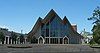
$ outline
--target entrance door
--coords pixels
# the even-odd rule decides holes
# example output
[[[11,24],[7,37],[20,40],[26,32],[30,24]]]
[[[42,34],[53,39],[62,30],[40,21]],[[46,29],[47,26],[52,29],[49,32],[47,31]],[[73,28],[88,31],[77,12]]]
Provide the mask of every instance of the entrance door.
[[[39,44],[43,44],[43,39],[41,38],[39,38]]]
[[[66,36],[64,39],[64,44],[68,44],[68,40]]]

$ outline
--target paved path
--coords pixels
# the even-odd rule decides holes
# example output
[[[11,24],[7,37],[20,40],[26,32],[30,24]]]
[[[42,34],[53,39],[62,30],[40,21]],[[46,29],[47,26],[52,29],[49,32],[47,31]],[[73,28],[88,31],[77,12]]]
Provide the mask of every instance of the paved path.
[[[54,44],[50,45],[46,45],[45,43],[45,45],[31,44],[30,45],[33,47],[31,48],[7,48],[8,45],[0,45],[0,53],[100,53],[100,49],[92,48],[91,48],[87,45],[74,44],[68,45],[59,45],[61,44],[58,45]],[[26,45],[30,46],[27,44],[23,44],[25,45],[20,45],[22,46],[28,46]],[[13,45],[15,46],[19,46],[19,45]]]

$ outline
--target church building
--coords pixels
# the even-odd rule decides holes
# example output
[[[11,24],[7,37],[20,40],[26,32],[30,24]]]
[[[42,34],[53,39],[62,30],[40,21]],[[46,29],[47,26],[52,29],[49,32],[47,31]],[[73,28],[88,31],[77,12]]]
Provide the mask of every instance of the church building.
[[[72,25],[71,25],[66,16],[65,16],[62,20],[52,8],[51,11],[46,15],[44,19],[43,20],[40,16],[32,29],[28,34],[29,37],[36,37],[38,45],[39,44],[80,44],[81,42],[82,37],[77,31],[77,25],[76,24]]]

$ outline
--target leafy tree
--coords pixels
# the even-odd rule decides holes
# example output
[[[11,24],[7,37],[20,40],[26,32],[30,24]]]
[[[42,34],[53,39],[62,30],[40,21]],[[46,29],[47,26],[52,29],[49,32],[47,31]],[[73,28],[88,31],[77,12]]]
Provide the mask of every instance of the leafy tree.
[[[23,45],[24,40],[25,40],[23,35],[21,34],[19,38],[20,38],[20,43],[22,43]]]
[[[92,30],[93,32],[93,37],[95,42],[99,44],[100,44],[100,24],[97,24],[96,26],[95,24]]]
[[[31,38],[28,34],[27,38],[27,42],[28,42],[32,41],[30,40]]]
[[[2,43],[3,44],[4,44],[5,38],[4,33],[2,32],[0,32],[0,40]]]
[[[93,40],[95,39],[91,39],[89,43],[90,45],[95,44],[97,43]]]
[[[16,45],[17,37],[19,37],[15,34],[17,33],[12,32],[11,35],[12,40],[12,44],[14,44],[14,41]]]
[[[93,38],[96,43],[100,44],[100,7],[98,6],[94,11],[92,17],[88,18],[88,20],[93,20],[94,22],[93,23],[94,25],[92,30],[93,34]]]
[[[37,43],[38,41],[34,35],[31,40],[31,43]]]
[[[88,20],[93,20],[94,21],[93,24],[100,24],[100,7],[98,5],[97,7],[93,12],[93,13],[92,17],[88,18]]]

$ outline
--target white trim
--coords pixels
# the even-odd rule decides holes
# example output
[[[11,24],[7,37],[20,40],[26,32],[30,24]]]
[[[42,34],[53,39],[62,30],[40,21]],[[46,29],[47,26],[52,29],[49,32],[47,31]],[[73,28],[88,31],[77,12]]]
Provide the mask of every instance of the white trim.
[[[68,40],[68,45],[69,43],[69,39],[66,35],[63,39],[63,45],[64,43],[64,39],[67,38]]]
[[[10,41],[9,39],[10,39],[10,36],[5,36],[5,41],[4,41],[4,44],[9,44],[9,41]],[[7,37],[7,39],[6,38]],[[8,40],[6,41],[6,40]],[[7,42],[7,43],[6,43]]]
[[[38,39],[38,45],[39,43],[40,45],[39,40],[41,37],[43,41],[43,45],[44,43],[45,42],[43,37],[41,35]]]
[[[9,38],[11,37],[8,36],[7,44],[9,44]]]

